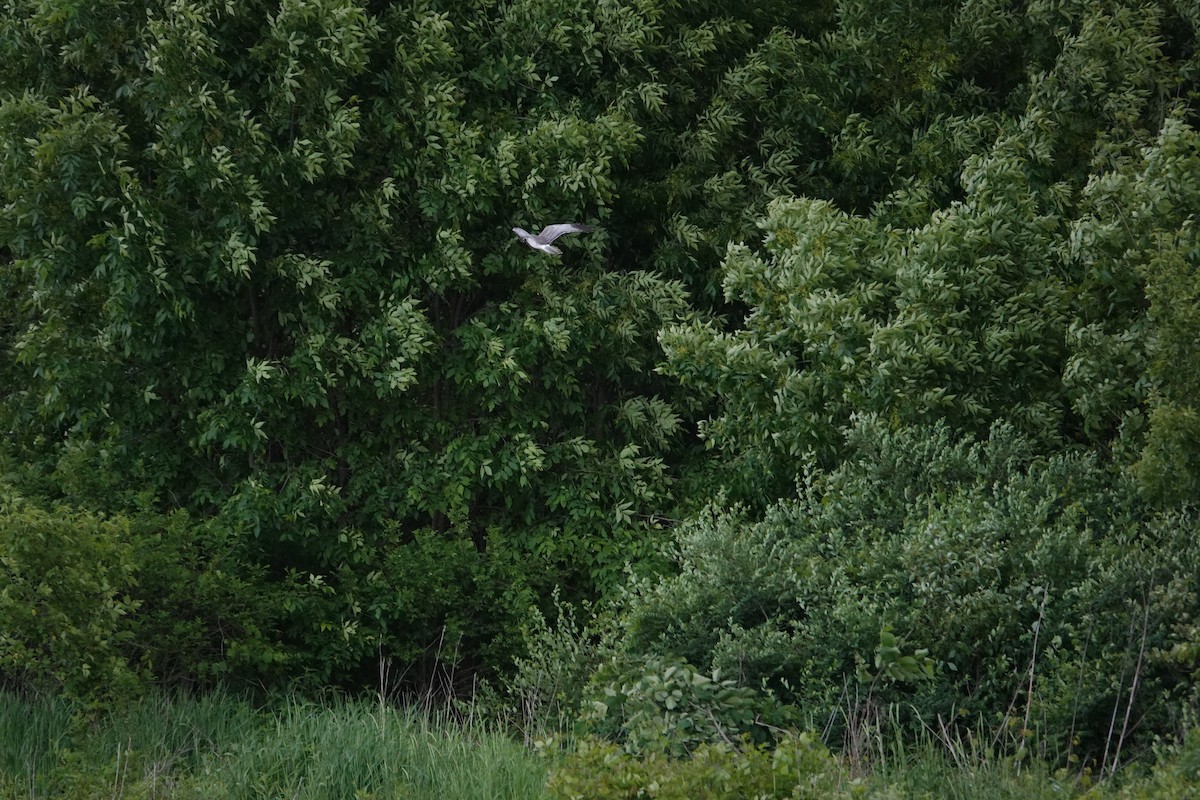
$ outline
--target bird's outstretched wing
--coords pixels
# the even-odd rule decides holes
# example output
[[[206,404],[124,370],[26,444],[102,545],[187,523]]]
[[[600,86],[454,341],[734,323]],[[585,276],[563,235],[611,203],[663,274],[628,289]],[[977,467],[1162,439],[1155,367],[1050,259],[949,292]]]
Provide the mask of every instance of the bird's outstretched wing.
[[[566,223],[548,225],[539,232],[535,238],[540,244],[549,244],[563,235],[573,233],[584,233],[589,232],[593,229],[590,225],[575,223]]]

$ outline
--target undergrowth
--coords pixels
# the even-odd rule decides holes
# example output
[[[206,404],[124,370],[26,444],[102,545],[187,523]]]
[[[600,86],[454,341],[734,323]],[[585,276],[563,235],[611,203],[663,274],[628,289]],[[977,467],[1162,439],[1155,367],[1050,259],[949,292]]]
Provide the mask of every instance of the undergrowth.
[[[1035,758],[1000,754],[967,738],[945,739],[933,726],[923,735],[906,737],[887,717],[862,735],[862,748],[852,758],[842,749],[829,749],[818,734],[779,733],[773,745],[737,740],[701,745],[680,758],[661,752],[631,754],[610,742],[594,738],[557,740],[547,734],[533,748],[476,715],[455,715],[429,707],[403,708],[361,700],[305,701],[287,698],[264,708],[219,690],[202,696],[149,696],[98,716],[94,710],[65,700],[0,694],[0,798],[144,799],[169,798],[216,800],[250,798],[463,799],[476,798],[702,800],[792,798],[959,798],[966,800],[1077,798],[1085,800],[1182,800],[1200,795],[1200,735],[1193,734],[1104,779],[1079,769],[1054,769]]]
[[[436,798],[522,799],[544,797],[546,766],[536,754],[481,722],[454,720],[448,714],[356,701],[317,703],[291,699],[264,710],[224,692],[195,697],[146,697],[94,719],[63,701],[0,695],[0,796],[8,798],[203,798],[207,800],[248,800],[252,798]]]

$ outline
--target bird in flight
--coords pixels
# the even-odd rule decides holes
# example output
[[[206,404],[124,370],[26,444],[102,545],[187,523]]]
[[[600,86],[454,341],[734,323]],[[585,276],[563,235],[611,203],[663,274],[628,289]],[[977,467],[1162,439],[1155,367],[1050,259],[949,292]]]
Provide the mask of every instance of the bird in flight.
[[[548,254],[557,256],[563,254],[560,249],[552,244],[556,239],[566,234],[591,232],[593,228],[589,225],[577,223],[549,224],[536,235],[518,227],[512,228],[513,233],[521,240],[534,249]]]

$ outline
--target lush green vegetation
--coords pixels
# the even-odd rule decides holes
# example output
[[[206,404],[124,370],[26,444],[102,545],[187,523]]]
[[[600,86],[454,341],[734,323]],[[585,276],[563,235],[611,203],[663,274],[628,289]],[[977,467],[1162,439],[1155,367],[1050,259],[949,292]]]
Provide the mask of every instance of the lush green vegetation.
[[[238,798],[384,798],[535,798],[545,796],[546,770],[542,759],[515,741],[480,724],[365,703],[343,703],[321,706],[295,701],[275,703],[271,713],[218,691],[195,699],[147,698],[117,710],[95,725],[82,724],[65,702],[22,701],[7,695],[0,698],[0,795],[7,797]]]
[[[402,795],[465,783],[461,791],[626,797],[642,788],[663,797],[962,791],[1188,795],[1196,777],[1196,742],[1185,735],[1200,708],[1200,58],[1195,0],[764,0],[739,4],[661,0],[7,0],[0,8],[0,681],[6,704],[6,791],[90,796],[130,773],[130,795],[171,791]],[[456,729],[357,700],[384,684],[388,703],[419,695],[490,721]],[[594,225],[556,260],[522,247],[508,231],[570,220]],[[412,767],[386,756],[437,743],[476,761],[456,774],[442,755]],[[543,744],[544,758],[496,737],[500,728]],[[348,696],[333,706],[268,698]],[[28,750],[14,724],[43,729]]]
[[[1193,736],[1182,748],[1165,753],[1153,772],[1133,771],[1118,782],[1097,782],[1087,775],[999,758],[965,740],[945,743],[932,734],[913,740],[873,736],[855,762],[841,762],[812,734],[785,738],[771,748],[705,744],[684,760],[655,755],[634,758],[611,744],[587,742],[565,754],[544,740],[529,749],[474,717],[418,710],[403,711],[366,700],[317,703],[278,699],[266,710],[219,691],[195,698],[154,696],[121,706],[94,723],[83,720],[77,707],[64,700],[21,700],[10,694],[0,694],[0,796],[52,798],[434,798],[456,800],[649,797],[661,800],[701,800],[723,798],[865,798],[927,797],[950,798],[1089,798],[1093,800],[1184,800],[1200,789],[1200,757]]]

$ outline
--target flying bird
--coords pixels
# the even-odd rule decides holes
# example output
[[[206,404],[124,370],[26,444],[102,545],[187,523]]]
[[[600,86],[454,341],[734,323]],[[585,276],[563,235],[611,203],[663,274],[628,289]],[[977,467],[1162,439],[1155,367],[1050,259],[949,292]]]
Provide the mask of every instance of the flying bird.
[[[532,248],[548,254],[557,256],[563,254],[560,248],[551,245],[556,239],[566,234],[591,232],[593,228],[589,225],[576,223],[566,223],[548,225],[535,235],[519,227],[512,228],[513,233],[520,239]]]

